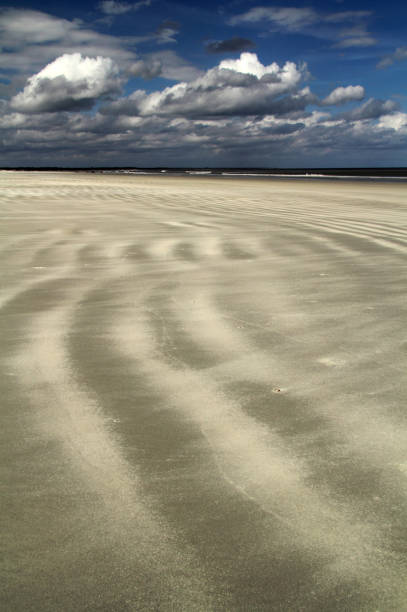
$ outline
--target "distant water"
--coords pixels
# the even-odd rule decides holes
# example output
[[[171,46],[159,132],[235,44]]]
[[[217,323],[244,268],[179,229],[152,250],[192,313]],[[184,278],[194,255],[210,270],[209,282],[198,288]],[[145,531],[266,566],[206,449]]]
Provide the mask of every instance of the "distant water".
[[[234,177],[245,178],[289,180],[303,179],[312,180],[353,180],[397,182],[402,181],[407,181],[407,167],[357,168],[264,168],[188,168],[184,167],[174,168],[157,167],[153,168],[125,167],[97,167],[75,168],[49,167],[20,167],[16,168],[0,168],[3,172],[8,170],[31,171],[82,172],[127,175],[151,175],[204,177],[217,178],[227,178]]]
[[[157,169],[141,169],[114,168],[110,169],[99,169],[95,171],[110,174],[147,175],[158,175],[195,176],[254,178],[291,180],[296,179],[329,180],[351,180],[384,181],[407,181],[407,169],[402,168],[388,169],[338,169],[315,171],[310,172],[302,171],[282,171],[278,172],[253,169],[184,169],[179,168]]]

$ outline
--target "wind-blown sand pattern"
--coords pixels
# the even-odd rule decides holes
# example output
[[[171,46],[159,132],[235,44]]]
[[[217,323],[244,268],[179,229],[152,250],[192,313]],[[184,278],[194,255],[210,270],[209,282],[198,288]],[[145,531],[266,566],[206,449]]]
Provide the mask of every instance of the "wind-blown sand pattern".
[[[323,182],[2,172],[0,176],[2,228],[0,298],[4,529],[3,596],[5,610],[307,611],[407,611],[407,509],[406,328],[407,204],[405,186],[389,183]]]

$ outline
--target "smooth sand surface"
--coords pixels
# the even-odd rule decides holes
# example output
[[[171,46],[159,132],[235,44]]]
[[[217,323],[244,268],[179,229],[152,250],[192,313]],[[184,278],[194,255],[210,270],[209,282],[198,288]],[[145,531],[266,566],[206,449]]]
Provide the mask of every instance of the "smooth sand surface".
[[[4,611],[225,611],[386,612],[407,610],[407,415],[406,411],[407,297],[407,187],[389,183],[293,181],[1,172],[0,326],[2,489],[4,530],[2,580]]]

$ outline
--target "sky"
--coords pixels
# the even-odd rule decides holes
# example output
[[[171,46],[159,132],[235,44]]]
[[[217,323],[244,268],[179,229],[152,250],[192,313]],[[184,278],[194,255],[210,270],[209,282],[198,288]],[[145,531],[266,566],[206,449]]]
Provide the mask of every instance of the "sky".
[[[225,1],[110,0],[58,3],[47,0],[17,1],[0,7],[0,166],[11,166],[258,167],[366,167],[407,166],[407,4],[396,0],[321,0],[316,2],[236,0]]]

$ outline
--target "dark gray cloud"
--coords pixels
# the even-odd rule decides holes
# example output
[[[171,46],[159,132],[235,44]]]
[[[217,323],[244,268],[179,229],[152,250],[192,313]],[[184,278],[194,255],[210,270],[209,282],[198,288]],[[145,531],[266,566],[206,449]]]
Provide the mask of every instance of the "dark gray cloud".
[[[394,111],[398,110],[399,106],[396,102],[389,100],[385,101],[371,98],[362,105],[345,113],[341,114],[341,118],[352,120],[357,120],[376,119],[394,112]]]
[[[134,76],[149,79],[159,76],[169,80],[178,81],[190,81],[202,75],[202,71],[198,69],[186,60],[178,55],[174,50],[166,50],[149,53],[145,55],[129,66],[128,73]]]
[[[172,43],[177,41],[175,37],[178,33],[180,29],[180,25],[178,22],[168,19],[160,24],[155,33],[157,42],[161,44]]]
[[[289,123],[272,125],[268,127],[265,127],[263,131],[266,136],[271,135],[269,134],[276,135],[286,135],[290,134],[297,133],[305,128],[305,124],[300,122],[296,123]]]
[[[131,75],[136,77],[140,77],[147,80],[154,78],[162,74],[162,62],[158,59],[151,58],[149,59],[141,59],[137,61],[131,65],[128,71]]]
[[[205,48],[207,52],[212,54],[232,52],[240,52],[249,50],[255,47],[255,43],[251,40],[246,38],[236,37],[220,41],[216,41],[210,42],[205,44]]]
[[[407,143],[407,114],[395,113],[388,115],[379,123],[374,120],[357,121],[334,118],[328,113],[299,111],[290,115],[268,115],[261,118],[239,117],[207,118],[203,119],[160,116],[136,117],[117,115],[67,113],[28,115],[13,113],[0,117],[0,140],[7,155],[0,153],[0,165],[26,164],[65,165],[128,165],[129,161],[135,165],[280,165],[302,166],[307,156],[312,156],[314,165],[350,165],[359,161],[362,154],[367,166],[386,162],[397,166],[397,159],[401,160]]]

